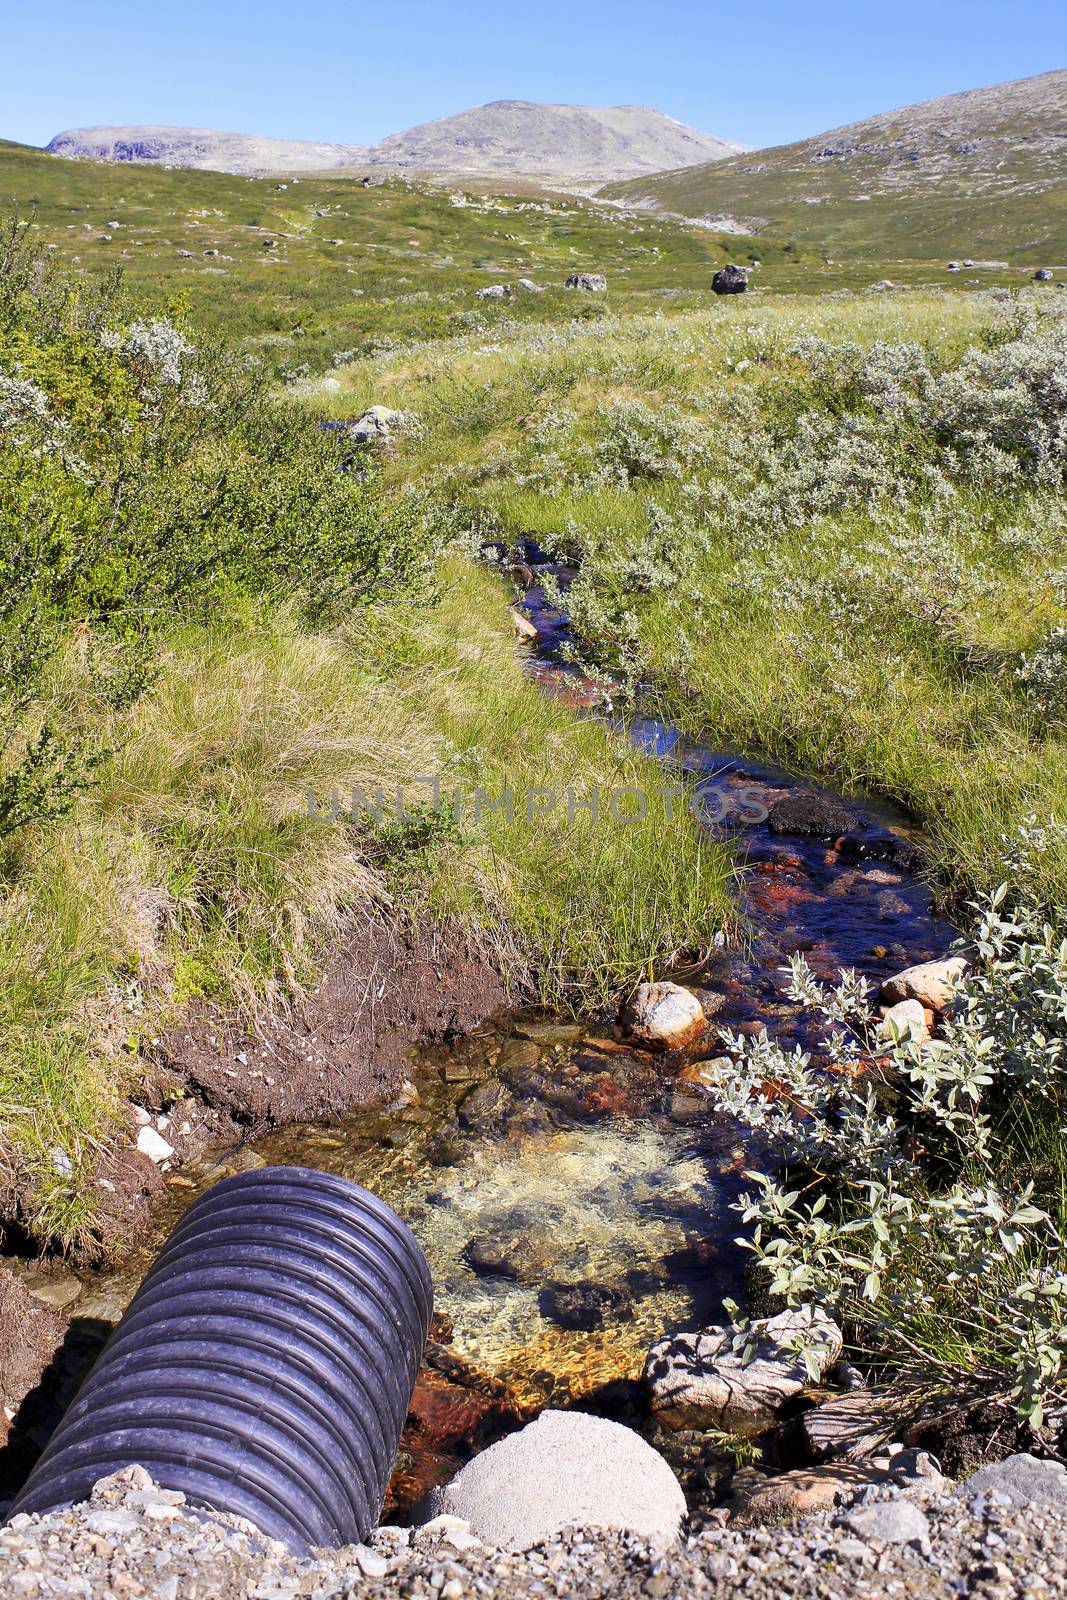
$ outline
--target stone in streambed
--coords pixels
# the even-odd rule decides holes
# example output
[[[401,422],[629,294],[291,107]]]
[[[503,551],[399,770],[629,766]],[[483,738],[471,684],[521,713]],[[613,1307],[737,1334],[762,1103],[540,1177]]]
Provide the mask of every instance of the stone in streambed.
[[[927,962],[907,968],[884,981],[880,991],[880,999],[886,1006],[893,1006],[903,1001],[914,1000],[937,1013],[946,1012],[952,1001],[956,990],[970,969],[970,964],[964,956],[953,956],[943,960]]]
[[[495,1547],[518,1552],[545,1542],[569,1526],[623,1529],[663,1549],[676,1541],[686,1509],[683,1492],[666,1461],[636,1433],[620,1424],[577,1412],[545,1410],[537,1420],[478,1454],[448,1485],[431,1491],[422,1508],[428,1517],[444,1513],[464,1518],[475,1535]]]
[[[672,1427],[716,1427],[754,1437],[772,1425],[780,1408],[818,1382],[840,1357],[844,1339],[838,1327],[817,1308],[805,1307],[768,1318],[757,1338],[754,1358],[743,1364],[743,1349],[733,1350],[734,1327],[717,1325],[702,1332],[672,1334],[650,1347],[643,1376],[653,1410]],[[816,1370],[814,1379],[800,1351],[807,1354]]]
[[[594,1331],[616,1322],[630,1319],[634,1313],[632,1303],[626,1291],[610,1285],[583,1282],[571,1285],[550,1285],[541,1291],[539,1298],[539,1308],[543,1317],[566,1329],[576,1331]]]
[[[668,981],[639,985],[624,1008],[623,1023],[631,1037],[648,1048],[671,1051],[683,1049],[701,1035],[706,1025],[706,1016],[700,1001],[690,990]]]
[[[923,1045],[932,1037],[928,1017],[932,1017],[932,1012],[928,1012],[918,1000],[908,999],[883,1009],[878,1034],[887,1041]]]
[[[786,795],[774,803],[768,815],[768,829],[775,834],[791,834],[833,839],[849,832],[856,827],[856,818],[842,803],[830,797],[814,794]]]
[[[551,1262],[552,1254],[551,1242],[543,1236],[535,1233],[509,1230],[503,1238],[490,1235],[475,1235],[464,1248],[464,1259],[478,1276],[496,1276],[524,1283],[542,1282]]]

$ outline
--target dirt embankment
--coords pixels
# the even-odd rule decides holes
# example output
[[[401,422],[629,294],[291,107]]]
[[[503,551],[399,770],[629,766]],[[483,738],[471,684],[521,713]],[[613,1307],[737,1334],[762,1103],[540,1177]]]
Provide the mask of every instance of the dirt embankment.
[[[287,1124],[335,1115],[392,1096],[405,1077],[408,1053],[418,1042],[439,1040],[472,1028],[505,1004],[504,984],[487,946],[456,924],[381,915],[354,921],[326,959],[318,986],[303,999],[260,1015],[253,1025],[204,1004],[194,1006],[162,1040],[134,1093],[126,1136],[102,1152],[95,1175],[98,1225],[94,1239],[81,1251],[81,1259],[117,1259],[144,1234],[162,1178],[159,1166],[135,1146],[140,1124],[150,1117],[180,1161],[193,1157],[207,1143],[250,1139]],[[0,1175],[0,1228],[10,1249],[49,1243],[26,1237],[27,1195],[17,1175]]]

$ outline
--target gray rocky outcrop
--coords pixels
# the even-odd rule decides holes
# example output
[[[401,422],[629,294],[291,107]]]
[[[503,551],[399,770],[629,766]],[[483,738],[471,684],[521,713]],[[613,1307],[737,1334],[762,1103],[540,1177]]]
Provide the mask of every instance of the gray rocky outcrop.
[[[566,281],[565,288],[570,289],[591,292],[607,292],[607,281],[605,276],[601,274],[584,272],[579,272],[570,275]]]
[[[753,1334],[754,1354],[747,1362],[732,1326],[713,1326],[704,1331],[672,1334],[652,1345],[646,1358],[644,1378],[653,1411],[675,1427],[716,1427],[745,1436],[755,1436],[772,1426],[781,1407],[821,1380],[840,1357],[844,1339],[838,1327],[817,1308],[805,1307],[767,1319]]]

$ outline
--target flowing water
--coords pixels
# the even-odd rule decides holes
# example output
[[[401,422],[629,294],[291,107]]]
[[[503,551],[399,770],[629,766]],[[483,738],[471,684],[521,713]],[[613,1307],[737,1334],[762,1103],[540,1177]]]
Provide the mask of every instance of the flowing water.
[[[614,1030],[522,1013],[509,1015],[458,1041],[417,1051],[402,1101],[325,1124],[295,1126],[170,1177],[155,1238],[117,1272],[80,1274],[84,1288],[68,1314],[115,1321],[168,1230],[189,1201],[225,1173],[261,1163],[293,1162],[340,1173],[382,1194],[412,1226],[426,1251],[435,1282],[436,1310],[427,1360],[417,1386],[386,1513],[403,1516],[430,1483],[446,1480],[471,1453],[545,1406],[577,1402],[651,1430],[638,1382],[648,1344],[664,1332],[718,1320],[722,1297],[742,1294],[743,1264],[733,1207],[757,1153],[743,1144],[737,1128],[715,1116],[700,1087],[679,1075],[686,1064],[638,1051]],[[781,796],[824,791],[779,769],[684,738],[658,721],[637,719],[632,737],[694,784],[715,787],[716,827],[737,833],[746,865],[745,906],[752,937],[744,951],[717,951],[709,961],[676,976],[700,993],[715,1020],[689,1059],[714,1055],[716,1028],[752,1033],[766,1025],[782,1038],[810,1043],[809,1022],[783,996],[781,966],[798,949],[824,977],[854,966],[876,981],[907,964],[944,954],[955,933],[933,914],[930,890],[909,868],[913,832],[904,817],[878,802],[848,803],[858,822],[841,848],[811,837],[777,835],[760,819]],[[579,706],[596,705],[598,688],[564,662],[567,620],[548,606],[535,567],[524,605],[541,635],[528,667],[546,689]],[[696,1504],[714,1480],[714,1448],[658,1436]]]

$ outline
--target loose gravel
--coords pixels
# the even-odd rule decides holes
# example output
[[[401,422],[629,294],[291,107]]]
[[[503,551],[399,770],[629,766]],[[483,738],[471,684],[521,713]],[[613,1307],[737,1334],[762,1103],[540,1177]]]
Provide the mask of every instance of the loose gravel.
[[[926,1600],[974,1595],[979,1600],[1049,1600],[1067,1593],[1067,1504],[1034,1504],[1021,1513],[996,1491],[955,1494],[943,1479],[903,1494],[886,1488],[869,1489],[850,1507],[785,1527],[709,1530],[662,1555],[630,1535],[569,1531],[522,1555],[504,1553],[477,1540],[459,1519],[444,1517],[419,1529],[380,1528],[368,1543],[300,1561],[240,1520],[194,1511],[177,1492],[157,1489],[142,1468],[132,1467],[97,1484],[90,1502],[40,1518],[19,1516],[0,1533],[0,1593],[6,1597],[68,1597],[77,1600],[284,1600],[359,1597],[363,1600],[462,1600],[468,1596],[516,1600],[576,1597],[586,1600],[701,1600],[849,1600],[855,1596]]]

